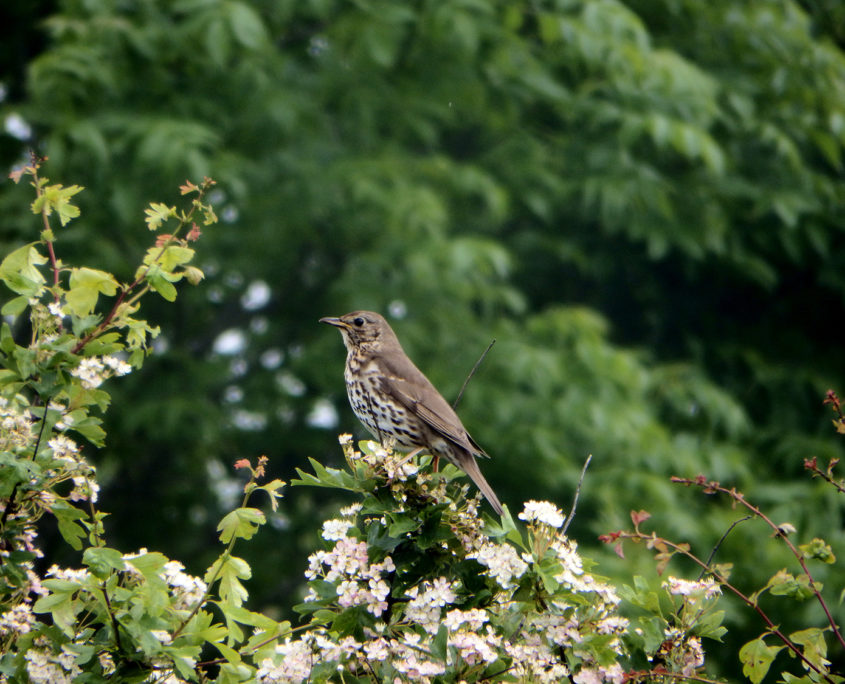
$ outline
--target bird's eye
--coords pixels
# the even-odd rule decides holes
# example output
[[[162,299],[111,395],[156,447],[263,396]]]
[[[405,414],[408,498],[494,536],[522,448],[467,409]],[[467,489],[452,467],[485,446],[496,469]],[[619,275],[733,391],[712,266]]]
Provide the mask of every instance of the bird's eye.
[[[357,327],[362,327],[365,321],[362,317],[357,317],[353,320],[353,324]]]

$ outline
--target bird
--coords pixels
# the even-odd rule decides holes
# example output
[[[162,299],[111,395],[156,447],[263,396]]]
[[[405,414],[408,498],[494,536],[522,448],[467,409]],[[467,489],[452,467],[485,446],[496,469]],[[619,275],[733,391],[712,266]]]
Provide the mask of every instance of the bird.
[[[355,415],[380,442],[392,437],[399,450],[425,449],[436,458],[441,456],[467,473],[498,515],[504,513],[500,501],[480,470],[475,457],[487,455],[468,433],[453,408],[405,353],[396,335],[382,315],[370,311],[355,311],[339,317],[324,317],[318,321],[340,329],[347,352],[344,375],[349,402]]]

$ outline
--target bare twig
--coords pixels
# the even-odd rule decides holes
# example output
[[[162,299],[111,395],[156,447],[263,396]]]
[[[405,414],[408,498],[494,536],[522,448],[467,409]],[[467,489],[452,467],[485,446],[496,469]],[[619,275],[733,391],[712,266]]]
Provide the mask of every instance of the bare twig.
[[[574,517],[582,485],[586,471],[592,459],[592,454],[589,454],[583,466],[576,489],[573,500],[572,506],[566,521],[562,529],[562,533],[566,534],[569,526]]]
[[[709,566],[718,550],[727,537],[736,526],[744,522],[753,518],[751,514],[733,522],[725,532],[713,548],[705,562],[707,566]],[[697,579],[701,580],[707,571],[703,569]]]
[[[456,409],[469,382],[472,378],[488,353],[497,340],[493,339],[486,349],[475,364],[463,384],[459,392],[457,397],[453,403],[451,408]]]
[[[817,457],[805,458],[804,467],[812,472],[814,477],[820,477],[836,488],[839,493],[845,493],[845,480],[837,480],[833,478],[833,468],[839,463],[839,459],[835,458],[831,458],[828,464],[826,471],[821,470],[818,465]]]

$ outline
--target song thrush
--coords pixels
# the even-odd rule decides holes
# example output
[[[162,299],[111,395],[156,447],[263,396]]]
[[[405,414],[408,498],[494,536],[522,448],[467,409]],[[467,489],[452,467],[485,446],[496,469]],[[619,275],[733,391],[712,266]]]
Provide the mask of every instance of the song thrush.
[[[502,515],[502,507],[496,495],[481,473],[475,457],[486,454],[468,433],[453,409],[405,353],[393,330],[381,315],[367,311],[355,311],[339,318],[325,317],[319,321],[339,328],[348,351],[344,375],[350,404],[357,417],[380,442],[390,436],[401,450],[424,448],[436,457],[442,456],[467,473],[498,514]]]

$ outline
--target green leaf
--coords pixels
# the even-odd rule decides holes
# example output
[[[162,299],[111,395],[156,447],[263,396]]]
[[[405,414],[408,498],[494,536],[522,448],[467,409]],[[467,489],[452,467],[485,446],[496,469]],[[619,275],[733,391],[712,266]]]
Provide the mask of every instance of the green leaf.
[[[115,549],[100,547],[88,547],[83,554],[83,562],[98,579],[105,579],[114,571],[121,571],[125,569],[125,563],[120,552]]]
[[[448,630],[445,624],[441,624],[435,637],[431,643],[431,651],[433,656],[439,661],[445,663],[447,659]]]
[[[260,525],[262,525],[266,522],[266,518],[261,510],[253,508],[238,508],[226,515],[218,525],[217,529],[220,533],[220,540],[224,543],[228,543],[234,538],[251,539],[256,533]]]
[[[46,580],[42,583],[50,590],[49,594],[38,599],[33,606],[33,612],[40,613],[50,613],[55,624],[67,635],[74,635],[75,617],[76,608],[74,604],[74,594],[80,589],[79,585],[73,582],[58,582],[54,580]]]
[[[8,369],[0,369],[0,387],[2,387],[13,382],[19,381],[20,377],[15,371]]]
[[[782,569],[770,579],[765,588],[769,589],[772,595],[793,597],[799,600],[804,600],[812,597],[816,594],[810,586],[810,581],[807,575],[794,576],[785,569]],[[815,587],[821,591],[822,585],[817,582]]]
[[[0,264],[0,277],[12,291],[29,298],[39,297],[43,291],[45,279],[37,267],[48,262],[47,258],[39,253],[35,246],[36,242],[19,248],[7,255]]]
[[[171,302],[176,300],[177,293],[176,289],[159,268],[154,267],[147,273],[146,278],[152,289],[162,296],[166,300]]]
[[[158,576],[159,571],[163,568],[168,561],[167,557],[161,553],[157,552],[152,552],[128,559],[124,562],[136,568],[146,579]]]
[[[81,550],[82,546],[81,540],[85,535],[84,529],[76,522],[86,517],[83,512],[60,499],[53,502],[52,511],[56,518],[60,533],[67,543],[75,550]]]
[[[204,580],[209,583],[214,574],[219,571],[218,577],[219,585],[219,594],[224,603],[239,607],[248,596],[248,592],[239,580],[251,578],[251,569],[248,563],[242,559],[233,556],[225,555],[216,561],[206,573]]]
[[[177,211],[175,207],[169,207],[162,203],[158,203],[152,202],[144,212],[146,216],[145,221],[149,230],[153,231],[157,230],[160,226],[170,218],[176,216]]]
[[[284,487],[286,483],[279,479],[275,479],[263,485],[256,487],[256,489],[265,491],[270,498],[271,507],[274,512],[278,510],[278,500],[283,496],[278,490]],[[2,380],[0,380],[0,385],[2,385]]]
[[[407,533],[415,530],[419,528],[420,522],[413,517],[409,516],[397,515],[399,516],[391,516],[393,519],[388,528],[388,534],[392,537],[397,538],[402,537]]]
[[[78,207],[70,203],[70,198],[85,188],[75,185],[67,187],[57,184],[43,187],[41,196],[35,199],[31,206],[33,215],[43,213],[49,217],[54,211],[58,214],[61,225],[65,226],[70,220],[79,216],[80,212]]]
[[[93,312],[100,294],[112,297],[120,286],[112,274],[98,270],[84,267],[72,269],[69,281],[69,289],[66,294],[67,307],[71,313],[77,316],[85,316]]]
[[[778,652],[784,648],[784,646],[775,647],[767,646],[761,637],[745,644],[740,650],[739,657],[743,665],[743,674],[751,680],[752,684],[759,684],[766,675]]]
[[[5,303],[0,311],[3,316],[11,316],[15,317],[21,314],[29,305],[29,298],[25,296],[20,296],[12,299]]]
[[[306,473],[300,469],[295,469],[300,478],[291,480],[291,486],[318,486],[342,489],[350,491],[361,491],[362,489],[354,477],[350,475],[347,471],[324,467],[324,466],[314,459],[309,457],[309,461],[314,469],[316,476]]]
[[[815,538],[810,543],[798,546],[806,559],[815,559],[830,564],[835,563],[836,558],[830,545],[826,543],[823,539]]]
[[[190,262],[193,258],[195,254],[195,250],[177,245],[170,245],[162,249],[153,248],[148,251],[143,263],[150,265],[154,263],[158,265],[164,272],[171,273],[178,266]]]
[[[268,38],[266,30],[259,14],[248,4],[241,2],[230,2],[223,6],[227,11],[227,22],[231,31],[238,43],[247,48],[256,49],[267,43]]]
[[[722,625],[725,615],[725,611],[714,611],[706,612],[695,622],[695,633],[700,636],[712,639],[720,642],[722,637],[728,630]]]
[[[809,628],[789,634],[789,638],[795,643],[803,647],[803,654],[807,660],[820,669],[826,669],[830,664],[826,657],[827,653],[827,646],[825,640],[825,630],[818,628]]]

